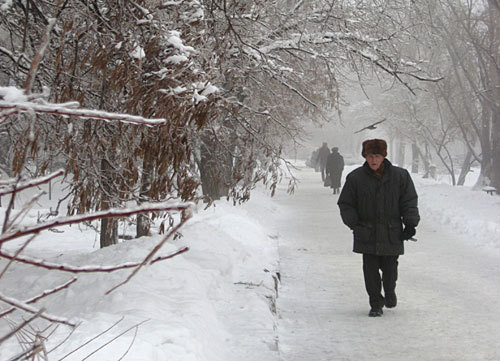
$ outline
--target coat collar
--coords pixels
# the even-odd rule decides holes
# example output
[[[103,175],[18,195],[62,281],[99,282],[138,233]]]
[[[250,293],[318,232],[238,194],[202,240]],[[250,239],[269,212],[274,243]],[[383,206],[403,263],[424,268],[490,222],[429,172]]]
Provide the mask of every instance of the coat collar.
[[[381,179],[382,182],[386,182],[390,177],[390,175],[392,171],[392,167],[393,167],[391,162],[385,158],[383,162],[384,166],[384,172]],[[363,164],[363,169],[371,176],[375,177],[375,172],[371,169],[366,161]]]

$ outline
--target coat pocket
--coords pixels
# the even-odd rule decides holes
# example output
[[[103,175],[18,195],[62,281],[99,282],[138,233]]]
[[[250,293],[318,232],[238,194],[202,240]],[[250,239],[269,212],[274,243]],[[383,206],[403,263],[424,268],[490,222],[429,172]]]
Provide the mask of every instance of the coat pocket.
[[[402,230],[403,230],[401,221],[391,221],[389,224],[389,238],[391,243],[400,243],[402,240]]]
[[[355,226],[353,230],[354,240],[356,242],[365,243],[369,243],[374,237],[374,226],[368,223],[360,222]]]

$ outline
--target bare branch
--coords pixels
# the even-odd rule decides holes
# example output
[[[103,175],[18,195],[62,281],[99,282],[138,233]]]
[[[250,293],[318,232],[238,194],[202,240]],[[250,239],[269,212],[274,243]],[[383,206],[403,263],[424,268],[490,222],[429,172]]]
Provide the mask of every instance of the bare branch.
[[[72,354],[90,343],[96,339],[100,337],[106,333],[114,327],[118,325],[122,320],[123,322],[124,317],[122,315],[122,317],[107,329],[101,332],[88,340],[78,347],[62,357],[62,358],[57,361],[61,361],[63,360]]]
[[[0,196],[8,194],[25,190],[25,189],[35,187],[47,183],[51,180],[64,174],[64,170],[61,169],[46,176],[37,178],[24,182],[20,182],[14,185],[9,185],[9,182],[4,181],[0,182]],[[6,183],[7,187],[3,188],[3,187]],[[14,181],[9,181],[12,182]]]
[[[129,209],[108,209],[110,210],[96,212],[92,214],[87,214],[65,217],[59,217],[41,224],[23,227],[23,228],[6,232],[0,236],[0,245],[10,240],[30,234],[35,234],[47,229],[78,223],[111,217],[125,217],[141,213],[165,211],[182,211],[190,208],[190,204],[180,203],[173,204],[169,202],[165,203],[150,204],[146,203],[137,207]]]
[[[35,319],[39,317],[43,311],[43,309],[42,309],[25,321],[17,326],[7,334],[1,337],[0,340],[0,344],[7,340]]]
[[[37,309],[29,305],[24,302],[21,302],[13,298],[4,295],[0,293],[0,300],[10,305],[29,313],[36,314],[40,317],[45,319],[51,322],[56,323],[64,324],[73,327],[77,325],[73,323],[64,318],[61,318],[57,316],[46,313],[41,309]]]
[[[12,255],[0,250],[0,256],[9,260],[27,264],[46,269],[78,274],[79,273],[108,273],[140,266],[142,262],[131,263],[127,263],[119,265],[105,266],[93,266],[75,267],[68,265],[57,264],[44,261],[45,260],[31,258],[17,255]],[[165,256],[160,256],[152,260],[151,264],[171,258],[188,251],[190,247],[183,247],[175,252]]]
[[[24,204],[22,210],[15,215],[11,221],[10,216],[11,211],[13,208],[13,203],[12,201],[8,208],[6,213],[2,230],[2,234],[8,231],[11,227],[11,226],[15,224],[16,220],[20,218],[28,212],[34,204],[36,202],[46,193],[43,191],[39,193],[32,197],[30,201]],[[13,193],[11,200],[14,198],[15,193]]]
[[[172,235],[176,233],[192,216],[191,212],[186,213],[188,214],[183,214],[183,217],[179,223],[169,231],[166,235],[153,249],[146,257],[135,269],[129,276],[126,280],[115,286],[106,292],[105,294],[109,294],[119,287],[127,283],[143,266],[149,262],[152,258],[163,246],[170,237]],[[184,252],[188,250],[187,248]]]
[[[31,298],[28,300],[24,301],[24,303],[29,304],[35,303],[39,300],[43,298],[58,292],[63,289],[67,288],[73,283],[77,281],[77,278],[74,278],[70,280],[61,285],[56,287],[51,290],[47,290],[42,293],[41,294]],[[15,308],[12,308],[7,310],[0,313],[0,318],[1,318],[9,314],[15,310]]]
[[[107,112],[89,109],[73,109],[58,105],[59,104],[52,104],[44,105],[32,103],[11,103],[0,101],[0,109],[16,109],[20,111],[33,111],[36,113],[42,113],[66,116],[73,116],[85,118],[100,119],[110,121],[120,121],[126,123],[138,124],[151,126],[167,124],[168,120],[163,118],[154,119],[150,119],[138,116],[128,114]],[[3,118],[5,114],[0,114]]]
[[[39,48],[33,59],[27,78],[24,85],[25,94],[29,94],[31,91],[38,67],[44,57],[45,51],[50,40],[50,34],[56,22],[55,18],[49,19],[49,21],[45,33],[43,37]]]
[[[13,254],[11,259],[0,273],[0,280],[3,276],[7,271],[10,266],[17,257],[31,242],[36,236],[37,235],[32,235],[23,245],[16,250],[15,254]]]
[[[123,354],[117,361],[121,361],[127,355],[134,343],[136,339],[138,331],[140,324],[138,324],[135,326],[135,330],[134,335],[130,343],[128,348],[127,349]]]
[[[92,352],[82,359],[82,361],[87,359],[94,354],[108,345],[131,330],[135,328],[137,330],[139,326],[150,320],[148,319],[147,319],[133,326],[132,326],[119,334]]]

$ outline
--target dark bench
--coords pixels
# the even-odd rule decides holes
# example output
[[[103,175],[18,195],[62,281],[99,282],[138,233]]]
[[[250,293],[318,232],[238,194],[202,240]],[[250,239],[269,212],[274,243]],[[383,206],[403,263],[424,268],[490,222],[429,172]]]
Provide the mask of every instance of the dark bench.
[[[481,190],[485,191],[485,192],[490,195],[494,195],[496,192],[496,188],[492,187],[486,187]]]

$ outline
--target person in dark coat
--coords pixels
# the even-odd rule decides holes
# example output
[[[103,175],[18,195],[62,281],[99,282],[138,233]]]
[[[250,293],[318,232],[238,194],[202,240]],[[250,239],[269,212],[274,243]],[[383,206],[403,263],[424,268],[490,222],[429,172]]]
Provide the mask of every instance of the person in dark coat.
[[[396,306],[397,300],[395,291],[398,274],[398,256],[404,254],[404,241],[414,237],[420,218],[418,208],[418,197],[412,180],[407,170],[393,165],[385,158],[387,154],[387,143],[381,139],[371,139],[363,142],[362,149],[362,155],[366,160],[363,165],[348,174],[337,203],[339,207],[342,220],[353,232],[353,252],[363,254],[363,269],[365,285],[369,298],[370,309],[369,316],[381,316],[383,306],[391,308]],[[383,283],[384,297],[381,293]]]
[[[326,168],[326,175],[330,177],[331,181],[331,188],[333,188],[333,194],[338,194],[341,186],[341,178],[344,167],[344,160],[342,155],[338,151],[338,147],[333,147],[332,150],[327,159]]]
[[[330,153],[330,151],[326,142],[323,142],[321,147],[319,148],[317,161],[320,167],[322,181],[324,181],[326,176],[325,171],[327,159]]]

